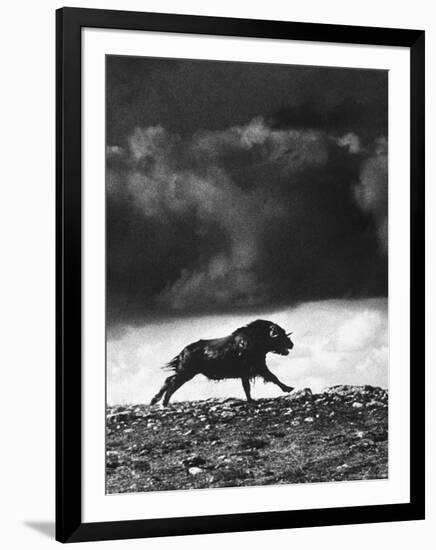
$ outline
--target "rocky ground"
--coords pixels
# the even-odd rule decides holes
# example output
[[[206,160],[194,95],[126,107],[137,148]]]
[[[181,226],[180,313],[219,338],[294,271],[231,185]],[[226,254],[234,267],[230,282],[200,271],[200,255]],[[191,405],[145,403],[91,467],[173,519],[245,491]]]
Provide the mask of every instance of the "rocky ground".
[[[315,395],[308,389],[293,392],[282,397],[259,400],[251,404],[234,398],[172,403],[167,409],[146,405],[112,406],[107,409],[106,465],[107,493],[154,491],[218,487],[318,482],[386,478],[388,474],[388,394],[386,390],[369,386],[335,386]]]

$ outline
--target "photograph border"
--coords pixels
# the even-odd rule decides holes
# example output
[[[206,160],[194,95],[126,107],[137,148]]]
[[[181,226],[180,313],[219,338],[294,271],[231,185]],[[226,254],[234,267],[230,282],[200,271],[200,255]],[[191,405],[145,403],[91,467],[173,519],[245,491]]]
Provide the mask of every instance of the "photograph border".
[[[425,32],[416,30],[303,23],[73,8],[62,8],[56,11],[56,540],[63,542],[72,542],[197,534],[424,519],[424,430],[424,367],[425,363],[424,340],[425,307],[424,272],[424,196],[425,87],[424,83],[425,55]],[[82,523],[82,307],[82,99],[82,31],[85,27],[98,28],[307,41],[405,47],[410,49],[410,178],[411,252],[410,395],[410,501],[406,503],[272,512],[250,513]]]

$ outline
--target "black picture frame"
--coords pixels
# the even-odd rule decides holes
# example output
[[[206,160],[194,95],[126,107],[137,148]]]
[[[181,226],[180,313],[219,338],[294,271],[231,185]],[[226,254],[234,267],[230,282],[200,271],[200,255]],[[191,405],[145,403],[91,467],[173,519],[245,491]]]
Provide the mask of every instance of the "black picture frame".
[[[416,30],[286,22],[71,8],[61,8],[56,13],[56,106],[57,113],[56,146],[57,213],[56,308],[56,364],[56,540],[70,542],[212,533],[424,519],[424,252],[424,31]],[[81,56],[82,46],[81,31],[83,27],[262,38],[406,47],[410,49],[411,72],[410,83],[411,132],[410,139],[411,233],[410,237],[411,257],[410,454],[410,502],[394,504],[224,515],[82,523],[81,411],[82,311],[82,213],[81,164],[82,159]]]

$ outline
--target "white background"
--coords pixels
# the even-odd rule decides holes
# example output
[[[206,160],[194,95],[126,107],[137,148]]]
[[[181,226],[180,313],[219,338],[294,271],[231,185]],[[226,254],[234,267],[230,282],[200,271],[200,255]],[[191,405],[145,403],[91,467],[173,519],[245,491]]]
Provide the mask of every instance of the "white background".
[[[2,48],[1,126],[2,156],[2,194],[0,204],[0,228],[2,259],[0,301],[2,312],[2,400],[1,502],[2,544],[5,548],[44,548],[54,545],[52,523],[54,515],[54,144],[54,10],[61,3],[24,1],[3,9]],[[427,30],[427,65],[429,69],[433,58],[432,31],[435,27],[435,19],[431,11],[431,3],[417,0],[412,5],[368,0],[363,3],[334,0],[327,2],[307,0],[303,3],[274,1],[264,2],[238,0],[209,3],[191,0],[131,1],[82,2],[75,0],[75,6],[114,8],[317,22],[423,28]],[[242,545],[260,548],[268,544],[281,548],[292,546],[309,548],[328,547],[356,549],[389,545],[399,549],[413,547],[432,548],[436,532],[434,506],[434,474],[428,470],[428,521],[418,522],[201,536],[159,540],[98,543],[110,548],[138,547],[190,549]],[[429,401],[435,377],[429,367],[427,376],[429,464],[435,460],[435,441],[429,439],[436,407]],[[434,293],[428,288],[427,296],[428,312],[427,332],[429,345],[427,365],[435,364],[435,350],[431,340],[435,306]],[[428,103],[427,182],[432,180],[430,161],[430,126],[434,121],[434,110]],[[436,227],[428,214],[428,253],[435,248],[432,236]],[[433,190],[428,188],[427,211],[436,207]],[[429,256],[427,281],[434,277],[435,259]],[[429,72],[427,98],[433,91],[433,74]]]

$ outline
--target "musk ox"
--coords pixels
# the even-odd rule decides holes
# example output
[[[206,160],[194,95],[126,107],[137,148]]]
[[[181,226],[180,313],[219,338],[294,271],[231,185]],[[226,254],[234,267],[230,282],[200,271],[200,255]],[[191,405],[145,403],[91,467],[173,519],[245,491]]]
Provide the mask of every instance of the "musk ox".
[[[222,338],[206,340],[200,340],[187,346],[163,368],[174,371],[172,375],[167,378],[159,392],[153,398],[150,404],[155,404],[163,398],[163,405],[166,406],[174,392],[199,373],[212,380],[234,379],[240,378],[248,402],[252,401],[250,390],[250,380],[260,377],[267,382],[273,382],[285,392],[289,392],[294,389],[281,382],[268,368],[266,364],[266,354],[270,352],[287,356],[294,345],[290,338],[290,333],[286,333],[284,329],[272,322],[264,320],[256,320],[243,327],[239,328],[229,335]]]

